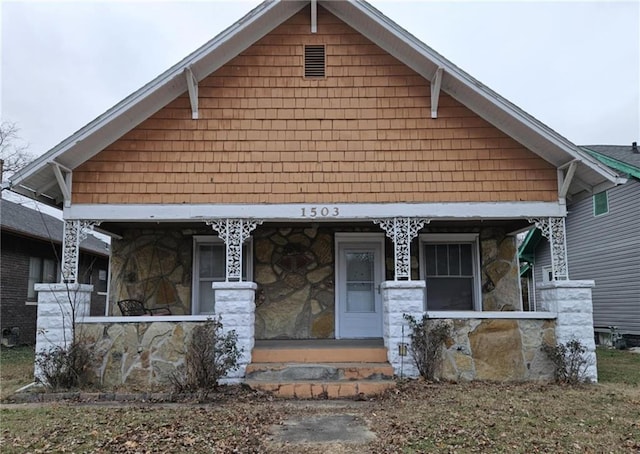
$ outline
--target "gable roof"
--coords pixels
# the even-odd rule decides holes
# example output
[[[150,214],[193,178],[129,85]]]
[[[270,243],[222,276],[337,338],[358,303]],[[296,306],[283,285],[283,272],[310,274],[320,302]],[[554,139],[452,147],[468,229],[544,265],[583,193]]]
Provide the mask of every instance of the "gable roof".
[[[52,241],[57,244],[61,244],[63,237],[63,222],[59,219],[17,203],[12,202],[4,199],[0,199],[0,227],[3,232],[10,232],[19,235],[46,241]],[[109,245],[92,235],[88,235],[86,239],[81,243],[81,250],[102,256],[109,256]]]
[[[640,150],[635,143],[628,146],[606,145],[590,145],[581,147],[595,158],[612,168],[624,174],[640,179]]]
[[[82,164],[187,90],[185,71],[190,71],[199,82],[212,73],[309,4],[311,0],[267,0],[200,48],[69,137],[10,178],[10,186],[12,190],[52,205],[59,205],[63,198],[53,168],[55,164],[71,170]],[[560,167],[574,161],[579,163],[568,195],[584,191],[601,190],[624,181],[614,172],[575,145],[475,79],[396,24],[364,0],[339,1],[317,0],[318,4],[431,82],[439,68],[443,69],[441,87],[443,91],[556,167]]]

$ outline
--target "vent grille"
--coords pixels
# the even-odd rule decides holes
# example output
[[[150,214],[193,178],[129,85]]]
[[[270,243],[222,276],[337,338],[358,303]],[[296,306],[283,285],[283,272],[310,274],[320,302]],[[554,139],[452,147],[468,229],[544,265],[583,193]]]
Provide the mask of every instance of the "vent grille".
[[[305,45],[304,51],[305,53],[305,65],[304,69],[305,73],[305,78],[320,78],[325,77],[325,45]]]

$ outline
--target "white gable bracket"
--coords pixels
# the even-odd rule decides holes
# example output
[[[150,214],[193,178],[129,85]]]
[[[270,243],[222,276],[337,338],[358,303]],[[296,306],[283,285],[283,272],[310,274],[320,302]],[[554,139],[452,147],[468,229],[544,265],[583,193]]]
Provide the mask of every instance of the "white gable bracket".
[[[432,78],[430,87],[431,89],[431,119],[437,119],[437,113],[441,86],[444,69],[443,67],[438,67],[434,74]]]
[[[567,165],[561,166],[558,170],[559,194],[560,199],[564,199],[567,197],[568,191],[574,176],[577,167],[578,161],[574,160],[567,164],[568,166],[565,174],[563,171],[567,166]]]
[[[65,207],[71,207],[71,178],[72,174],[71,170],[66,168],[55,162],[51,162],[50,165],[51,165],[58,184],[62,193]],[[63,169],[66,172],[63,176]]]
[[[192,114],[192,119],[199,119],[198,100],[198,82],[193,73],[190,67],[186,67],[184,71],[187,83],[190,102],[191,106]]]
[[[311,33],[317,33],[317,0],[311,0]]]

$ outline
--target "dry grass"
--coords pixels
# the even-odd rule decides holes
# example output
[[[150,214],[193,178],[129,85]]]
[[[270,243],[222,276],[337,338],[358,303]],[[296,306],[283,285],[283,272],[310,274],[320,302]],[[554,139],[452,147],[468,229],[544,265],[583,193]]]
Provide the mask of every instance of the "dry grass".
[[[165,405],[99,405],[65,404],[4,406],[0,411],[2,422],[0,441],[3,453],[40,452],[241,452],[325,453],[342,452],[411,453],[424,452],[598,452],[632,453],[640,451],[640,386],[619,382],[638,379],[640,369],[618,365],[636,361],[635,357],[611,355],[605,353],[606,359],[601,363],[600,372],[602,378],[608,377],[607,369],[625,370],[612,376],[618,382],[576,387],[541,384],[450,383],[434,384],[418,381],[400,383],[397,389],[378,399],[361,402],[332,403],[277,401],[242,390],[206,405],[173,404]],[[271,427],[288,419],[324,414],[351,414],[363,419],[378,438],[367,445],[274,445],[270,435]]]
[[[0,347],[0,400],[12,394],[21,387],[33,382],[34,362],[34,348],[30,346],[6,348],[8,347]]]

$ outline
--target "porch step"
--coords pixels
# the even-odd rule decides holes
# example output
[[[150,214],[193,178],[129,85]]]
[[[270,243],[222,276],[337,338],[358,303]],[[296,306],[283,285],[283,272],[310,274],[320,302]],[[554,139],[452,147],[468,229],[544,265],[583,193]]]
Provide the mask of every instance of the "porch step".
[[[376,363],[383,363],[387,361],[387,352],[385,347],[381,345],[362,343],[348,343],[336,342],[335,344],[323,343],[301,342],[297,345],[289,342],[281,344],[257,342],[252,352],[252,362],[257,363],[347,363],[353,362]]]
[[[321,380],[325,381],[348,380],[383,380],[392,379],[394,372],[392,366],[388,363],[367,363],[361,362],[337,363],[305,363],[253,363],[248,365],[246,371],[247,379],[258,381],[277,381],[282,382],[304,380]]]
[[[283,382],[271,382],[255,380],[246,380],[246,383],[253,389],[259,390],[270,393],[277,397],[288,398],[308,399],[315,398],[326,398],[330,399],[343,398],[351,398],[359,396],[373,396],[381,394],[387,390],[395,387],[395,382],[391,380],[342,381],[317,381],[311,380]]]
[[[279,397],[292,398],[341,398],[378,395],[395,386],[393,368],[387,361],[387,352],[380,338],[372,340],[300,340],[278,341],[257,341],[252,352],[252,363],[247,366],[245,383],[254,389],[265,391]]]

